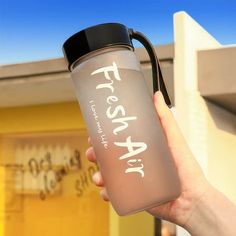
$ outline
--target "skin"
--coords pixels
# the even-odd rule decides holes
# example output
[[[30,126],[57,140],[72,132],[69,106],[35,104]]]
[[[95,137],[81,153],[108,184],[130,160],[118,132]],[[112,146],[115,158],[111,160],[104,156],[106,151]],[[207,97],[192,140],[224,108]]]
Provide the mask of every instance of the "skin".
[[[202,236],[206,235],[209,236],[225,235],[230,236],[236,235],[236,229],[233,225],[236,221],[236,209],[235,205],[209,183],[205,177],[200,167],[193,156],[169,108],[165,103],[162,95],[160,92],[156,92],[153,99],[156,110],[161,123],[174,161],[179,175],[182,189],[180,197],[175,200],[147,210],[147,212],[154,216],[174,223],[183,227],[191,233],[191,235]],[[93,177],[93,181],[97,186],[102,187],[101,194],[102,198],[106,201],[110,201],[100,172],[96,172]],[[88,141],[91,146],[87,150],[86,155],[89,161],[96,162],[96,157],[92,145],[91,139],[89,137]]]

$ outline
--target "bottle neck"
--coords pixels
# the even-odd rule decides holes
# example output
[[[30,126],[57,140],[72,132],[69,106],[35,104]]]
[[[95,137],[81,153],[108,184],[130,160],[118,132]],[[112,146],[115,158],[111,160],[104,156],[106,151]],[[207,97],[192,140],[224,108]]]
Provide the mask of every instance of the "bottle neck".
[[[133,51],[133,48],[126,45],[120,45],[116,46],[112,46],[97,50],[91,52],[83,56],[78,59],[72,64],[70,69],[71,71],[77,66],[81,63],[92,58],[93,57],[106,53],[113,52],[113,51],[128,50]]]

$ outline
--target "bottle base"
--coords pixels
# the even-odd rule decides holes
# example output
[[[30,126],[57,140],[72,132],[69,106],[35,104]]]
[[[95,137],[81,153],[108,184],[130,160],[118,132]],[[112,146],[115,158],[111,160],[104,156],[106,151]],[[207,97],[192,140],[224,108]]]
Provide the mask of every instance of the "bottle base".
[[[134,209],[127,211],[120,211],[115,209],[115,210],[119,216],[126,216],[134,214],[140,212],[150,209],[154,207],[157,207],[163,204],[167,203],[176,199],[180,196],[180,193],[178,193],[178,194],[167,199],[162,201],[157,201],[159,202],[155,201],[155,202],[138,209]]]

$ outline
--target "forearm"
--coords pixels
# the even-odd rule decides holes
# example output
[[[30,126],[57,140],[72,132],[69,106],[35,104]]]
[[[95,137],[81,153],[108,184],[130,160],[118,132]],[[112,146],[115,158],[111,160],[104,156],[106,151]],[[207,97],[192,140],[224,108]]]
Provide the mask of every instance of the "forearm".
[[[228,199],[221,193],[212,187],[201,197],[194,210],[192,214],[186,224],[185,227],[190,233],[193,236],[235,236],[236,234],[236,206]]]

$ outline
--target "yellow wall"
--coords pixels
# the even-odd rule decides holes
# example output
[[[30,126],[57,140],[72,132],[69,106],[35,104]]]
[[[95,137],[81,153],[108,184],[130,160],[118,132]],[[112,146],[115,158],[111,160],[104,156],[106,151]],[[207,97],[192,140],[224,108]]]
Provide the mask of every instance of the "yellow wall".
[[[53,140],[60,140],[55,142],[65,142],[66,137],[75,136],[67,140],[70,145],[74,146],[78,145],[81,154],[83,165],[85,169],[92,164],[87,161],[84,154],[87,147],[87,136],[84,122],[79,107],[76,102],[69,102],[65,103],[9,108],[0,108],[0,159],[2,172],[0,172],[1,182],[7,184],[0,189],[4,189],[4,195],[2,191],[0,201],[1,206],[0,231],[0,236],[35,236],[39,235],[50,236],[78,235],[85,236],[89,235],[104,236],[108,235],[113,236],[149,236],[154,235],[154,218],[146,213],[141,213],[126,217],[119,217],[108,203],[102,201],[99,194],[99,189],[94,186],[91,182],[83,197],[78,198],[75,193],[73,184],[75,179],[81,174],[83,170],[76,171],[71,173],[63,179],[58,193],[53,194],[44,201],[40,200],[38,195],[27,193],[14,193],[14,184],[7,182],[7,179],[11,179],[12,172],[5,166],[13,163],[15,152],[17,145],[27,143],[32,146],[33,144],[40,146],[40,143],[48,142],[54,146]],[[44,137],[49,135],[49,139]],[[78,144],[74,141],[78,139]]]
[[[29,132],[38,132],[53,131],[64,130],[85,129],[85,125],[80,112],[79,106],[74,102],[67,102],[69,103],[51,104],[44,105],[10,108],[0,108],[0,134],[12,133]]]
[[[69,235],[108,235],[109,225],[109,204],[100,200],[99,191],[88,179],[89,185],[82,197],[77,197],[74,185],[76,178],[80,178],[86,170],[92,164],[87,161],[84,155],[87,145],[87,135],[85,131],[85,126],[80,113],[79,108],[76,103],[64,103],[60,104],[55,104],[38,106],[0,109],[0,127],[2,148],[0,153],[1,165],[4,169],[2,178],[5,180],[4,193],[0,195],[5,197],[2,211],[6,214],[1,220],[1,225],[4,230],[1,235],[8,236],[20,236],[55,235],[60,236]],[[21,142],[25,135],[31,136],[24,143],[31,143],[31,140],[36,140],[36,147],[40,143],[53,145],[53,136],[50,140],[43,141],[41,137],[53,135],[58,139],[63,139],[64,133],[59,131],[67,131],[74,130],[77,134],[78,145],[76,144],[82,156],[83,169],[70,173],[61,181],[60,186],[61,192],[48,196],[45,200],[41,200],[37,194],[17,193],[14,190],[14,170],[5,166],[14,163],[14,155],[16,146]],[[71,145],[71,140],[66,141]],[[66,135],[70,138],[70,133]]]
[[[0,220],[1,221],[0,224],[0,235],[4,235],[4,224],[2,223],[3,221],[5,217],[5,197],[4,193],[5,185],[4,181],[1,181],[5,179],[5,171],[4,166],[3,168],[0,164]],[[0,150],[2,149],[1,144],[1,140],[0,143]]]

